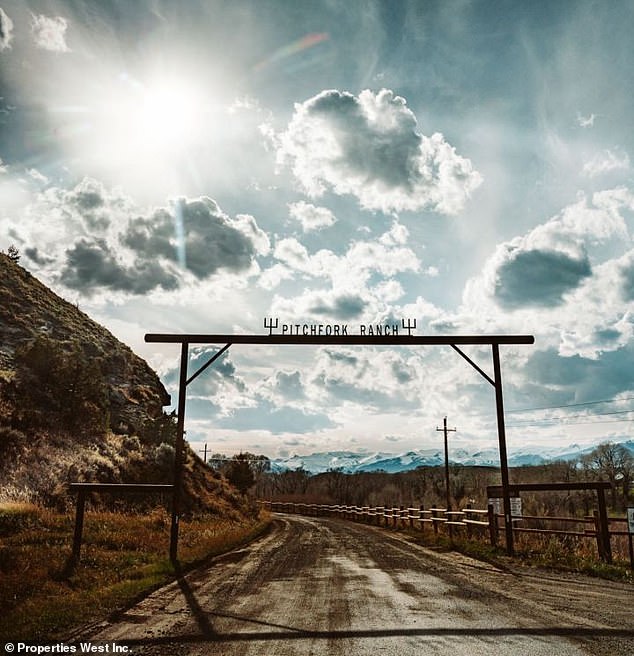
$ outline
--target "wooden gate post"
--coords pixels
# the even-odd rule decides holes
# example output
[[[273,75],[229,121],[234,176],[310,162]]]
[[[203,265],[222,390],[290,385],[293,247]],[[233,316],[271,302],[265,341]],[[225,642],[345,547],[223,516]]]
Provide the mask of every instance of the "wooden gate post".
[[[497,547],[497,535],[498,531],[497,522],[497,517],[494,511],[494,506],[490,503],[487,508],[488,514],[489,529],[490,541],[492,547]]]
[[[72,559],[74,563],[78,563],[80,559],[81,546],[83,530],[85,503],[85,490],[80,488],[78,492],[76,507],[76,513],[74,531],[72,553]]]
[[[604,560],[608,563],[612,563],[612,558],[610,538],[606,503],[605,498],[605,490],[602,488],[598,488],[597,491],[600,526],[601,539],[603,546]]]

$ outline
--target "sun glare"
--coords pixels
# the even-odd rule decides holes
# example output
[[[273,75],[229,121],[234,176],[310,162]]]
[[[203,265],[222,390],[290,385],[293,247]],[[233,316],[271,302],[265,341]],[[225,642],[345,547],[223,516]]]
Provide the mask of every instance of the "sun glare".
[[[157,85],[144,90],[138,106],[131,111],[131,123],[136,124],[140,133],[144,138],[167,147],[176,147],[193,137],[201,122],[203,110],[202,98],[194,89],[181,83],[170,83]]]
[[[151,158],[176,157],[185,154],[193,145],[204,126],[207,109],[206,99],[201,89],[192,83],[178,78],[153,80],[143,83],[123,74],[115,90],[102,102],[102,120],[98,130],[104,138],[104,147],[112,153],[117,153],[122,160],[148,164]]]
[[[115,73],[108,66],[92,85],[80,87],[67,104],[81,106],[82,129],[68,139],[67,143],[76,159],[90,175],[105,180],[114,185],[122,184],[153,199],[159,193],[178,193],[199,185],[203,161],[206,170],[213,166],[222,150],[225,136],[220,130],[226,123],[227,100],[222,96],[223,80],[211,70],[197,71],[193,66],[184,66],[178,70],[149,71],[145,74]],[[214,153],[214,161],[209,161],[209,152]]]

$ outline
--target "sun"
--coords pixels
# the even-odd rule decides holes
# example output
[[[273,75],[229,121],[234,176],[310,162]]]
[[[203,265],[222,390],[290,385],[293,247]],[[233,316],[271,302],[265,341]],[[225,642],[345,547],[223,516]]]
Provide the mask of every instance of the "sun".
[[[67,86],[64,107],[70,107],[68,112],[56,114],[61,127],[59,131],[73,168],[80,167],[85,174],[135,191],[145,197],[154,199],[159,195],[189,193],[198,188],[203,174],[219,164],[226,138],[222,130],[226,124],[228,103],[222,77],[211,70],[201,70],[193,65],[148,67],[132,72],[117,70],[107,63],[89,80],[78,84],[76,78]]]
[[[134,113],[132,122],[137,124],[141,136],[159,146],[167,149],[179,147],[188,143],[198,132],[202,127],[204,108],[204,101],[199,90],[190,85],[177,81],[159,83],[144,90],[139,104]]]
[[[207,104],[202,89],[189,81],[174,77],[157,79],[144,83],[123,78],[124,84],[117,97],[111,98],[107,113],[110,124],[108,131],[113,133],[114,141],[119,144],[123,152],[132,151],[150,156],[175,156],[189,147],[203,128]]]

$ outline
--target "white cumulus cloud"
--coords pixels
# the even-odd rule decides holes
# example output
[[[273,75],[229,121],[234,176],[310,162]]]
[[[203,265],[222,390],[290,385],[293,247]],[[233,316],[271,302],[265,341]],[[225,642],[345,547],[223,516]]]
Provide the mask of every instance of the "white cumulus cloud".
[[[11,42],[13,38],[13,22],[3,9],[0,7],[0,51],[11,48]]]
[[[290,216],[301,223],[304,232],[322,229],[332,225],[337,221],[334,215],[328,208],[313,206],[315,205],[302,201],[288,204]]]
[[[38,15],[32,14],[31,31],[36,47],[49,51],[56,52],[70,52],[70,48],[66,45],[66,33],[68,26],[68,21],[64,17],[58,16],[52,17],[41,14]]]
[[[358,96],[335,90],[324,91],[303,103],[295,104],[295,113],[286,131],[279,135],[277,156],[279,164],[289,166],[307,194],[312,197],[318,197],[328,190],[340,195],[350,194],[356,197],[364,209],[388,212],[425,209],[451,215],[459,214],[471,194],[480,184],[482,179],[469,160],[460,156],[439,132],[429,137],[419,133],[415,114],[406,106],[406,101],[389,90],[384,89],[376,94],[369,90],[362,91]]]

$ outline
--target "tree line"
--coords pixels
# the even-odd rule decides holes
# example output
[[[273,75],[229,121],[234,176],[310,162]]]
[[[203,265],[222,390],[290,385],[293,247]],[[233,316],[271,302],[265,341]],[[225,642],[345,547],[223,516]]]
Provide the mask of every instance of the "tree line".
[[[233,459],[216,453],[209,461],[211,466],[218,469],[242,491],[248,491],[257,498],[278,501],[369,506],[444,507],[446,502],[444,467],[428,466],[398,473],[374,472],[345,473],[339,470],[332,470],[314,475],[303,469],[280,471],[272,471],[267,457],[250,454],[238,454]],[[574,482],[604,480],[611,483],[607,501],[614,512],[622,511],[633,501],[634,458],[629,450],[621,444],[606,442],[598,446],[590,453],[575,460],[554,462],[542,465],[511,468],[511,483]],[[450,492],[452,507],[457,508],[470,504],[475,508],[485,508],[487,504],[487,486],[501,484],[499,470],[494,467],[467,466],[452,464],[450,468]],[[592,491],[571,491],[566,493],[556,492],[522,493],[524,513],[555,515],[563,513],[574,515],[590,514],[596,502],[596,494]]]

